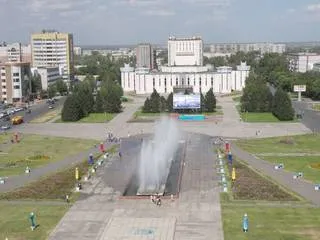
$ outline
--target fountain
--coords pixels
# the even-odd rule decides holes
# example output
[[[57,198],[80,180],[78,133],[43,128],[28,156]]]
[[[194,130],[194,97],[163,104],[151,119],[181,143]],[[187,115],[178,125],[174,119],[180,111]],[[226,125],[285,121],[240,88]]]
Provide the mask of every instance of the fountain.
[[[138,170],[138,184],[137,195],[150,195],[156,193],[163,194],[166,186],[166,184],[171,167],[173,161],[176,156],[177,151],[179,147],[180,133],[175,120],[167,118],[164,118],[156,125],[154,137],[151,141],[144,141],[141,148],[140,158]]]

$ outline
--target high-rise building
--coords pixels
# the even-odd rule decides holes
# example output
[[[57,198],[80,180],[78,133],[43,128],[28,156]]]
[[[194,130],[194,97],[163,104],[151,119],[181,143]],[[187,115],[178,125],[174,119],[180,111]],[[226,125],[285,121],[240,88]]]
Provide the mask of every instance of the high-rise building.
[[[1,44],[0,45],[0,63],[11,62],[31,62],[31,45],[23,45],[20,43],[14,43],[10,44],[5,43]]]
[[[252,51],[258,51],[262,53],[260,54],[271,53],[277,53],[281,54],[285,52],[286,50],[286,46],[285,44],[277,43],[218,43],[214,44],[210,44],[210,52],[215,53],[221,53],[225,54],[228,53],[233,54],[237,52],[241,51],[246,53]]]
[[[201,37],[182,38],[170,37],[169,36],[168,47],[168,66],[202,66],[203,64],[203,42],[201,38]]]
[[[32,34],[31,38],[32,54],[32,66],[37,68],[40,67],[59,67],[60,73],[65,81],[73,80],[73,35],[69,33],[63,33],[51,31],[42,31],[44,32]]]
[[[27,97],[31,90],[30,71],[30,63],[20,62],[8,62],[0,65],[0,70],[1,78],[0,76],[1,81],[0,100],[8,103],[12,103],[22,101]]]
[[[313,70],[315,64],[316,64],[320,63],[320,55],[316,53],[306,53],[302,52],[304,53],[296,53],[288,54],[289,66],[289,70],[295,72],[302,72],[302,73]]]
[[[153,69],[154,67],[154,58],[153,49],[151,45],[152,44],[140,44],[137,46],[136,53],[136,64],[138,68],[146,68]]]

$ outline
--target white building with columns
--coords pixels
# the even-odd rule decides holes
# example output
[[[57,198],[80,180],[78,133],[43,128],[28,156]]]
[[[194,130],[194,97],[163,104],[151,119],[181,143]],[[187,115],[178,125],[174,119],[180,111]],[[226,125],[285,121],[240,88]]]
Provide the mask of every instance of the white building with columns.
[[[227,66],[214,69],[212,65],[207,66],[203,66],[203,46],[202,39],[198,37],[188,38],[180,38],[170,37],[168,43],[168,66],[162,66],[159,71],[152,71],[148,68],[136,68],[130,67],[127,63],[121,70],[121,83],[122,87],[125,92],[134,92],[137,94],[151,94],[155,88],[158,93],[168,93],[173,92],[173,88],[177,86],[185,86],[192,87],[195,93],[203,92],[204,93],[213,88],[214,93],[229,93],[234,90],[239,91],[244,88],[246,79],[249,74],[250,68],[244,61],[234,70],[230,67]]]

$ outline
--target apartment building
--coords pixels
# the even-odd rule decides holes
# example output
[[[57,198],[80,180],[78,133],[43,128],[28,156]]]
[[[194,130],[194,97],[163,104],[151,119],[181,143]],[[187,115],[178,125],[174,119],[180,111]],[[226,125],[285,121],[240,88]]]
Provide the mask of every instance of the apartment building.
[[[32,67],[38,68],[42,68],[59,67],[62,78],[67,82],[73,80],[73,35],[69,33],[63,33],[51,31],[42,31],[44,32],[32,34],[31,38],[32,56]]]
[[[27,97],[31,90],[31,86],[30,75],[31,75],[30,68],[30,63],[22,62],[9,62],[1,64],[0,65],[1,90],[0,96],[0,100],[9,103],[13,103],[17,102],[24,101],[26,97]]]
[[[20,43],[13,43],[9,44],[5,43],[1,43],[3,44],[0,44],[0,63],[11,62],[31,62],[31,45],[23,45]]]
[[[218,43],[214,44],[210,44],[210,52],[215,53],[231,53],[233,54],[240,51],[247,52],[245,53],[252,51],[258,51],[262,53],[260,54],[271,53],[277,53],[281,54],[285,52],[286,50],[286,45],[284,44],[272,43]]]
[[[317,67],[318,66],[316,65],[320,63],[320,55],[316,53],[291,53],[293,54],[288,54],[289,66],[289,70],[292,71],[297,72],[301,72],[303,73],[314,69],[315,65],[316,66],[315,71]]]
[[[153,48],[152,48],[151,44],[147,44],[147,43],[145,44],[139,44],[136,49],[136,62],[137,68],[143,68],[141,67],[152,69],[154,68],[154,61],[155,61]]]
[[[41,79],[41,83],[42,89],[43,90],[47,91],[49,86],[54,83],[61,78],[59,67],[50,67],[42,68],[44,67],[40,67],[38,68],[32,68],[31,71],[33,75],[39,75]]]

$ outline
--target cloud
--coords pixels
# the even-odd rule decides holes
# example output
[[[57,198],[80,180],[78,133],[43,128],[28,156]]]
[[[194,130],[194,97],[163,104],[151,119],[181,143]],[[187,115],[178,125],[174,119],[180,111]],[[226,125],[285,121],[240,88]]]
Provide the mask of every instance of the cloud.
[[[162,9],[161,11],[161,9],[153,10],[149,9],[151,10],[143,11],[142,13],[143,15],[156,16],[171,16],[175,15],[175,11],[171,10],[166,10]]]
[[[319,13],[320,11],[320,3],[318,4],[311,4],[306,7],[306,9],[308,12]]]
[[[288,9],[287,8],[286,13],[287,13],[291,14],[296,12],[296,9],[292,8]]]
[[[186,3],[200,5],[210,6],[219,7],[230,7],[231,3],[230,4],[230,0],[181,0],[181,2]]]
[[[41,12],[62,11],[69,11],[81,8],[84,8],[85,6],[90,4],[92,2],[89,0],[83,0],[79,1],[71,0],[29,0],[29,3],[25,5],[25,4],[21,5],[21,8],[25,8],[26,5],[28,10],[34,13]]]

